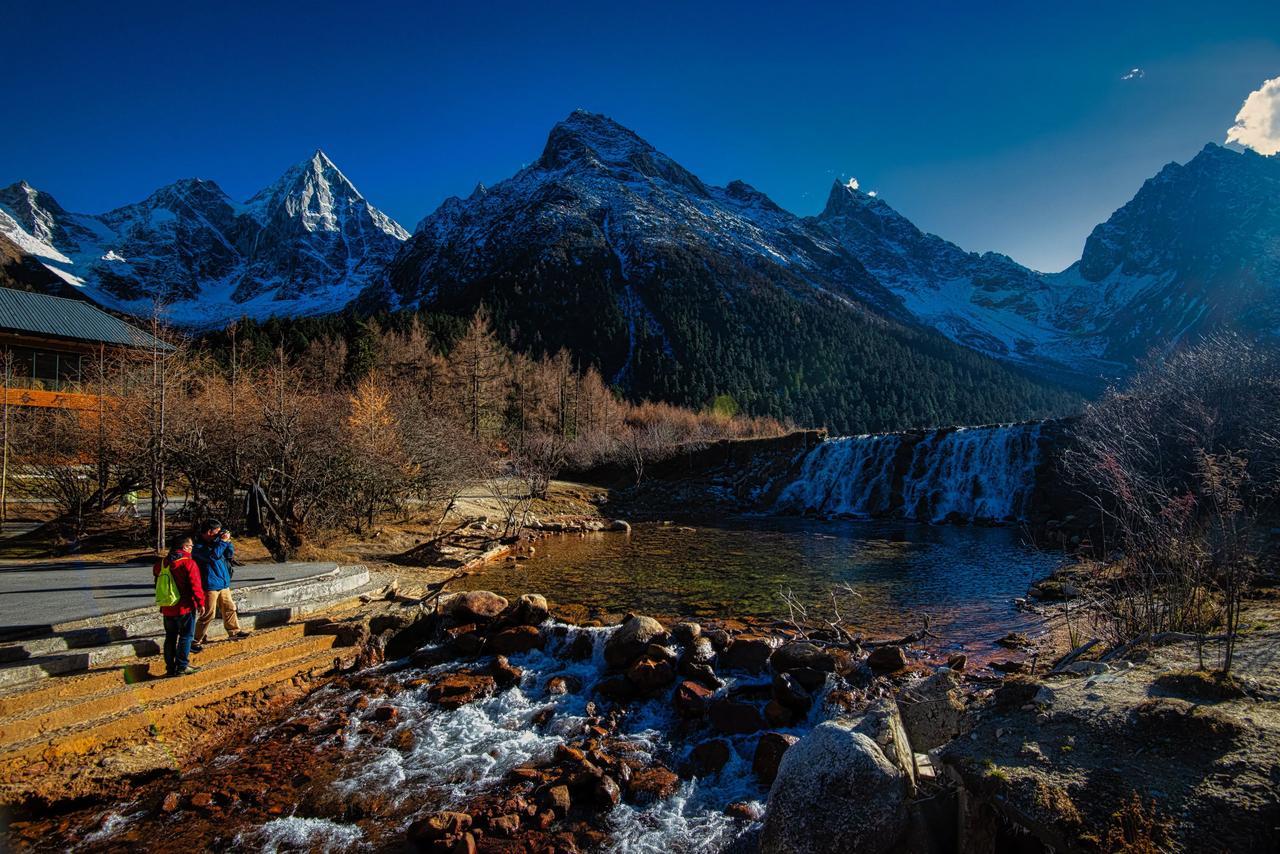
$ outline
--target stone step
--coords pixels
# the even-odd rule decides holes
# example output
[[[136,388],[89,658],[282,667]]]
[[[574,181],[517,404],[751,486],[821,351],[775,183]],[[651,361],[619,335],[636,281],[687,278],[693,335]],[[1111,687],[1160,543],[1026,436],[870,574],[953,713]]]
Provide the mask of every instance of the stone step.
[[[163,623],[155,608],[118,626],[93,627],[93,631],[110,633],[115,630],[127,639],[90,647],[78,647],[0,664],[0,689],[32,683],[49,677],[78,673],[140,657],[160,654],[163,638]],[[256,631],[289,623],[301,617],[332,608],[337,604],[380,589],[380,582],[370,579],[366,567],[345,567],[352,572],[333,578],[320,588],[326,595],[310,599],[301,598],[296,604],[240,613],[240,622],[244,629]],[[226,636],[219,619],[210,628],[208,637],[214,640]],[[25,641],[17,645],[25,646],[36,642]],[[38,642],[56,641],[51,637]],[[299,599],[295,594],[286,599]],[[351,587],[354,581],[363,582]],[[142,634],[149,627],[150,633]]]
[[[127,684],[135,684],[154,678],[163,678],[164,668],[163,661],[159,656],[135,662],[100,668],[84,673],[44,681],[37,685],[12,689],[0,697],[0,720],[75,698],[83,698]],[[305,623],[295,623],[280,627],[254,632],[247,638],[208,644],[203,652],[194,654],[191,659],[199,666],[242,653],[278,645],[286,641],[301,638],[307,629]]]
[[[184,693],[161,702],[143,703],[139,707],[110,716],[96,718],[53,732],[41,734],[0,748],[0,781],[17,780],[24,767],[33,762],[43,763],[88,752],[118,740],[126,739],[140,745],[166,739],[170,730],[185,724],[186,715],[193,709],[207,706],[237,695],[290,680],[302,675],[312,675],[329,671],[333,667],[334,654],[332,649],[321,649],[288,660],[259,663],[250,662],[241,673],[228,673],[226,678],[215,684],[195,688],[192,682],[184,682],[188,689]],[[0,800],[12,785],[0,782]],[[181,684],[192,676],[164,681]]]
[[[312,635],[299,638],[290,638],[272,647],[245,651],[214,662],[194,673],[183,677],[150,679],[134,684],[126,684],[72,701],[14,717],[5,717],[0,723],[0,749],[35,738],[54,738],[59,731],[89,721],[135,711],[161,708],[183,696],[226,682],[237,683],[248,673],[277,669],[295,660],[331,650],[335,639],[332,635]]]

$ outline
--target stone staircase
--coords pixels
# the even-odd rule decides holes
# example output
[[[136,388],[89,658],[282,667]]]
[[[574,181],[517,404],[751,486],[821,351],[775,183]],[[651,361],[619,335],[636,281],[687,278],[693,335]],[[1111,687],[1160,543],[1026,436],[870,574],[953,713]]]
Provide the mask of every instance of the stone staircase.
[[[158,763],[172,762],[164,746],[191,736],[191,716],[239,695],[328,672],[341,654],[354,655],[355,649],[335,650],[338,638],[321,624],[353,615],[363,606],[362,595],[377,592],[383,585],[363,567],[345,567],[310,592],[321,595],[305,601],[295,593],[285,594],[292,604],[281,604],[263,591],[245,597],[250,605],[271,605],[242,612],[241,622],[254,630],[247,638],[213,640],[191,659],[199,671],[176,678],[166,678],[158,647],[163,638],[148,632],[155,626],[142,614],[131,614],[108,624],[67,628],[49,636],[3,645],[10,657],[19,644],[31,657],[4,662],[0,671],[31,673],[32,678],[10,682],[8,689],[0,689],[0,801],[7,794],[26,792],[24,780],[53,765],[83,762],[82,756],[122,746],[158,751]],[[106,637],[117,638],[112,642],[83,648],[76,644],[97,642]],[[310,623],[299,618],[316,615]]]
[[[160,654],[164,636],[162,618],[155,606],[56,625],[40,635],[0,643],[0,690],[26,685],[53,676],[62,676],[118,664],[127,665],[131,660]],[[364,565],[339,567],[307,578],[243,588],[234,592],[242,627],[251,631],[282,625],[378,586]],[[226,637],[219,619],[209,630],[210,639]]]

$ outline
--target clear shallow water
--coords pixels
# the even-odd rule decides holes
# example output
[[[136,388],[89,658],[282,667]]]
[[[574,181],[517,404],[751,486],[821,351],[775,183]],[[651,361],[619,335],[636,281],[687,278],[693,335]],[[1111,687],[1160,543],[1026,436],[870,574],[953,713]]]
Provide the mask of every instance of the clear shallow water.
[[[787,611],[778,591],[789,590],[805,601],[827,603],[831,589],[847,583],[862,596],[846,621],[871,637],[918,629],[926,612],[943,643],[963,647],[1030,625],[1034,619],[1013,610],[1011,599],[1026,595],[1029,583],[1051,572],[1060,558],[1024,544],[1016,528],[932,526],[906,522],[825,521],[795,518],[762,517],[730,520],[719,525],[684,531],[675,526],[640,525],[630,534],[607,533],[550,537],[538,543],[533,559],[501,562],[451,585],[450,589],[490,589],[507,596],[536,591],[557,604],[577,604],[608,612],[636,611],[662,616],[697,618],[786,617]]]

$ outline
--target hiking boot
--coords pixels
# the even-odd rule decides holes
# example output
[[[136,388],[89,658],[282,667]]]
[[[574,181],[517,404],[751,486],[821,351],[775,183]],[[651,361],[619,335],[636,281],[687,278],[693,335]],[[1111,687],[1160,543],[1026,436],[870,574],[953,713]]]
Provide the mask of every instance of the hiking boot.
[[[242,630],[239,630],[229,635],[229,638],[234,639],[242,639],[246,638],[250,636],[250,632]]]
[[[197,643],[193,642],[189,650],[193,653],[199,653],[204,651],[204,643]]]
[[[201,668],[189,665],[185,668],[173,674],[175,676],[181,676],[199,673]]]

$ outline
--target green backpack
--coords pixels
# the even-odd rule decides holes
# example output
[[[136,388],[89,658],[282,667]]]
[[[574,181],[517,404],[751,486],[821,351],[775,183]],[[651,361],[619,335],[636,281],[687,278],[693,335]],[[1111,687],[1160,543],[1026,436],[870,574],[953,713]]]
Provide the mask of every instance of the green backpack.
[[[181,595],[171,570],[171,566],[169,560],[164,560],[161,565],[161,570],[156,580],[155,596],[156,604],[161,607],[167,607],[175,605],[179,602]]]

